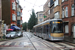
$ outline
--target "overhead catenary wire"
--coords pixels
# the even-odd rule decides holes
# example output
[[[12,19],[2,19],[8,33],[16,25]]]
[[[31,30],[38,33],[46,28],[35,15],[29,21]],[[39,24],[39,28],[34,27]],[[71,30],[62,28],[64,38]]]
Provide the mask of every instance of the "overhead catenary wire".
[[[36,5],[37,0],[34,1],[36,2],[32,3],[26,0],[23,1],[33,5],[31,9],[26,11],[31,12],[32,10],[33,9],[35,8],[33,7],[41,7],[45,4],[40,5]],[[26,8],[26,6],[22,7],[25,8]]]

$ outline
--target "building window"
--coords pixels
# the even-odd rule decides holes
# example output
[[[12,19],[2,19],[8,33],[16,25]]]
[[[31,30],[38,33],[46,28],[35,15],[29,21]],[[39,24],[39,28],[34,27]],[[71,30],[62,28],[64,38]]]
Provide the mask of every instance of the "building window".
[[[21,20],[20,23],[21,24],[24,22]]]
[[[57,12],[54,14],[55,18],[55,19],[59,19],[59,12]]]
[[[17,3],[19,3],[19,0],[16,0]]]
[[[14,14],[12,14],[12,20],[15,21],[16,21],[16,15]]]
[[[64,2],[64,0],[61,1]]]
[[[17,12],[17,16],[20,16],[22,14],[19,12]]]
[[[48,10],[48,14],[50,15],[50,10]]]
[[[41,22],[44,20],[41,18],[38,20]]]
[[[55,0],[54,5],[55,8],[58,4],[59,6],[59,0]]]
[[[20,25],[20,20],[17,20],[17,25]]]
[[[48,4],[48,7],[50,7],[50,1]]]
[[[71,16],[74,16],[74,4],[72,4],[71,9]]]
[[[16,10],[16,6],[15,2],[12,2],[12,9],[15,10]]]
[[[52,0],[50,0],[50,5],[51,7],[54,3],[54,1]]]
[[[62,10],[62,18],[64,18],[64,7]]]
[[[39,14],[39,17],[43,17],[43,14]]]
[[[68,17],[68,7],[66,7],[65,10],[65,16]]]

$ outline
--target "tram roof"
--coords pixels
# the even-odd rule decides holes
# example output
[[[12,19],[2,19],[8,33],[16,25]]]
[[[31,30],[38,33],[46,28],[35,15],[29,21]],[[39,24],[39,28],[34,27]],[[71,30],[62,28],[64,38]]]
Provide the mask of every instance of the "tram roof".
[[[63,20],[61,19],[50,19],[48,20],[47,20],[34,26],[35,27],[39,26],[40,25],[44,24],[51,21],[58,20]]]

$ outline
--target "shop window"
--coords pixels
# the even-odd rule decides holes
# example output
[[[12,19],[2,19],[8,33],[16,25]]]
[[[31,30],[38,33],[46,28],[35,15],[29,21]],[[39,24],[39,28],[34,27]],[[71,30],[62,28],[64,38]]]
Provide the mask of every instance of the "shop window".
[[[69,30],[68,25],[65,25],[65,33],[69,33]]]

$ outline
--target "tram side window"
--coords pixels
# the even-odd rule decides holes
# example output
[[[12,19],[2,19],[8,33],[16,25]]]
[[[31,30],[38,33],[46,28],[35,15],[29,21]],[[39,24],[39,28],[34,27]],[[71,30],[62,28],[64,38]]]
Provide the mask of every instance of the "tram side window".
[[[42,28],[44,34],[44,25]]]
[[[45,25],[43,28],[43,33],[45,33]]]
[[[46,25],[45,24],[45,34],[47,31]]]

